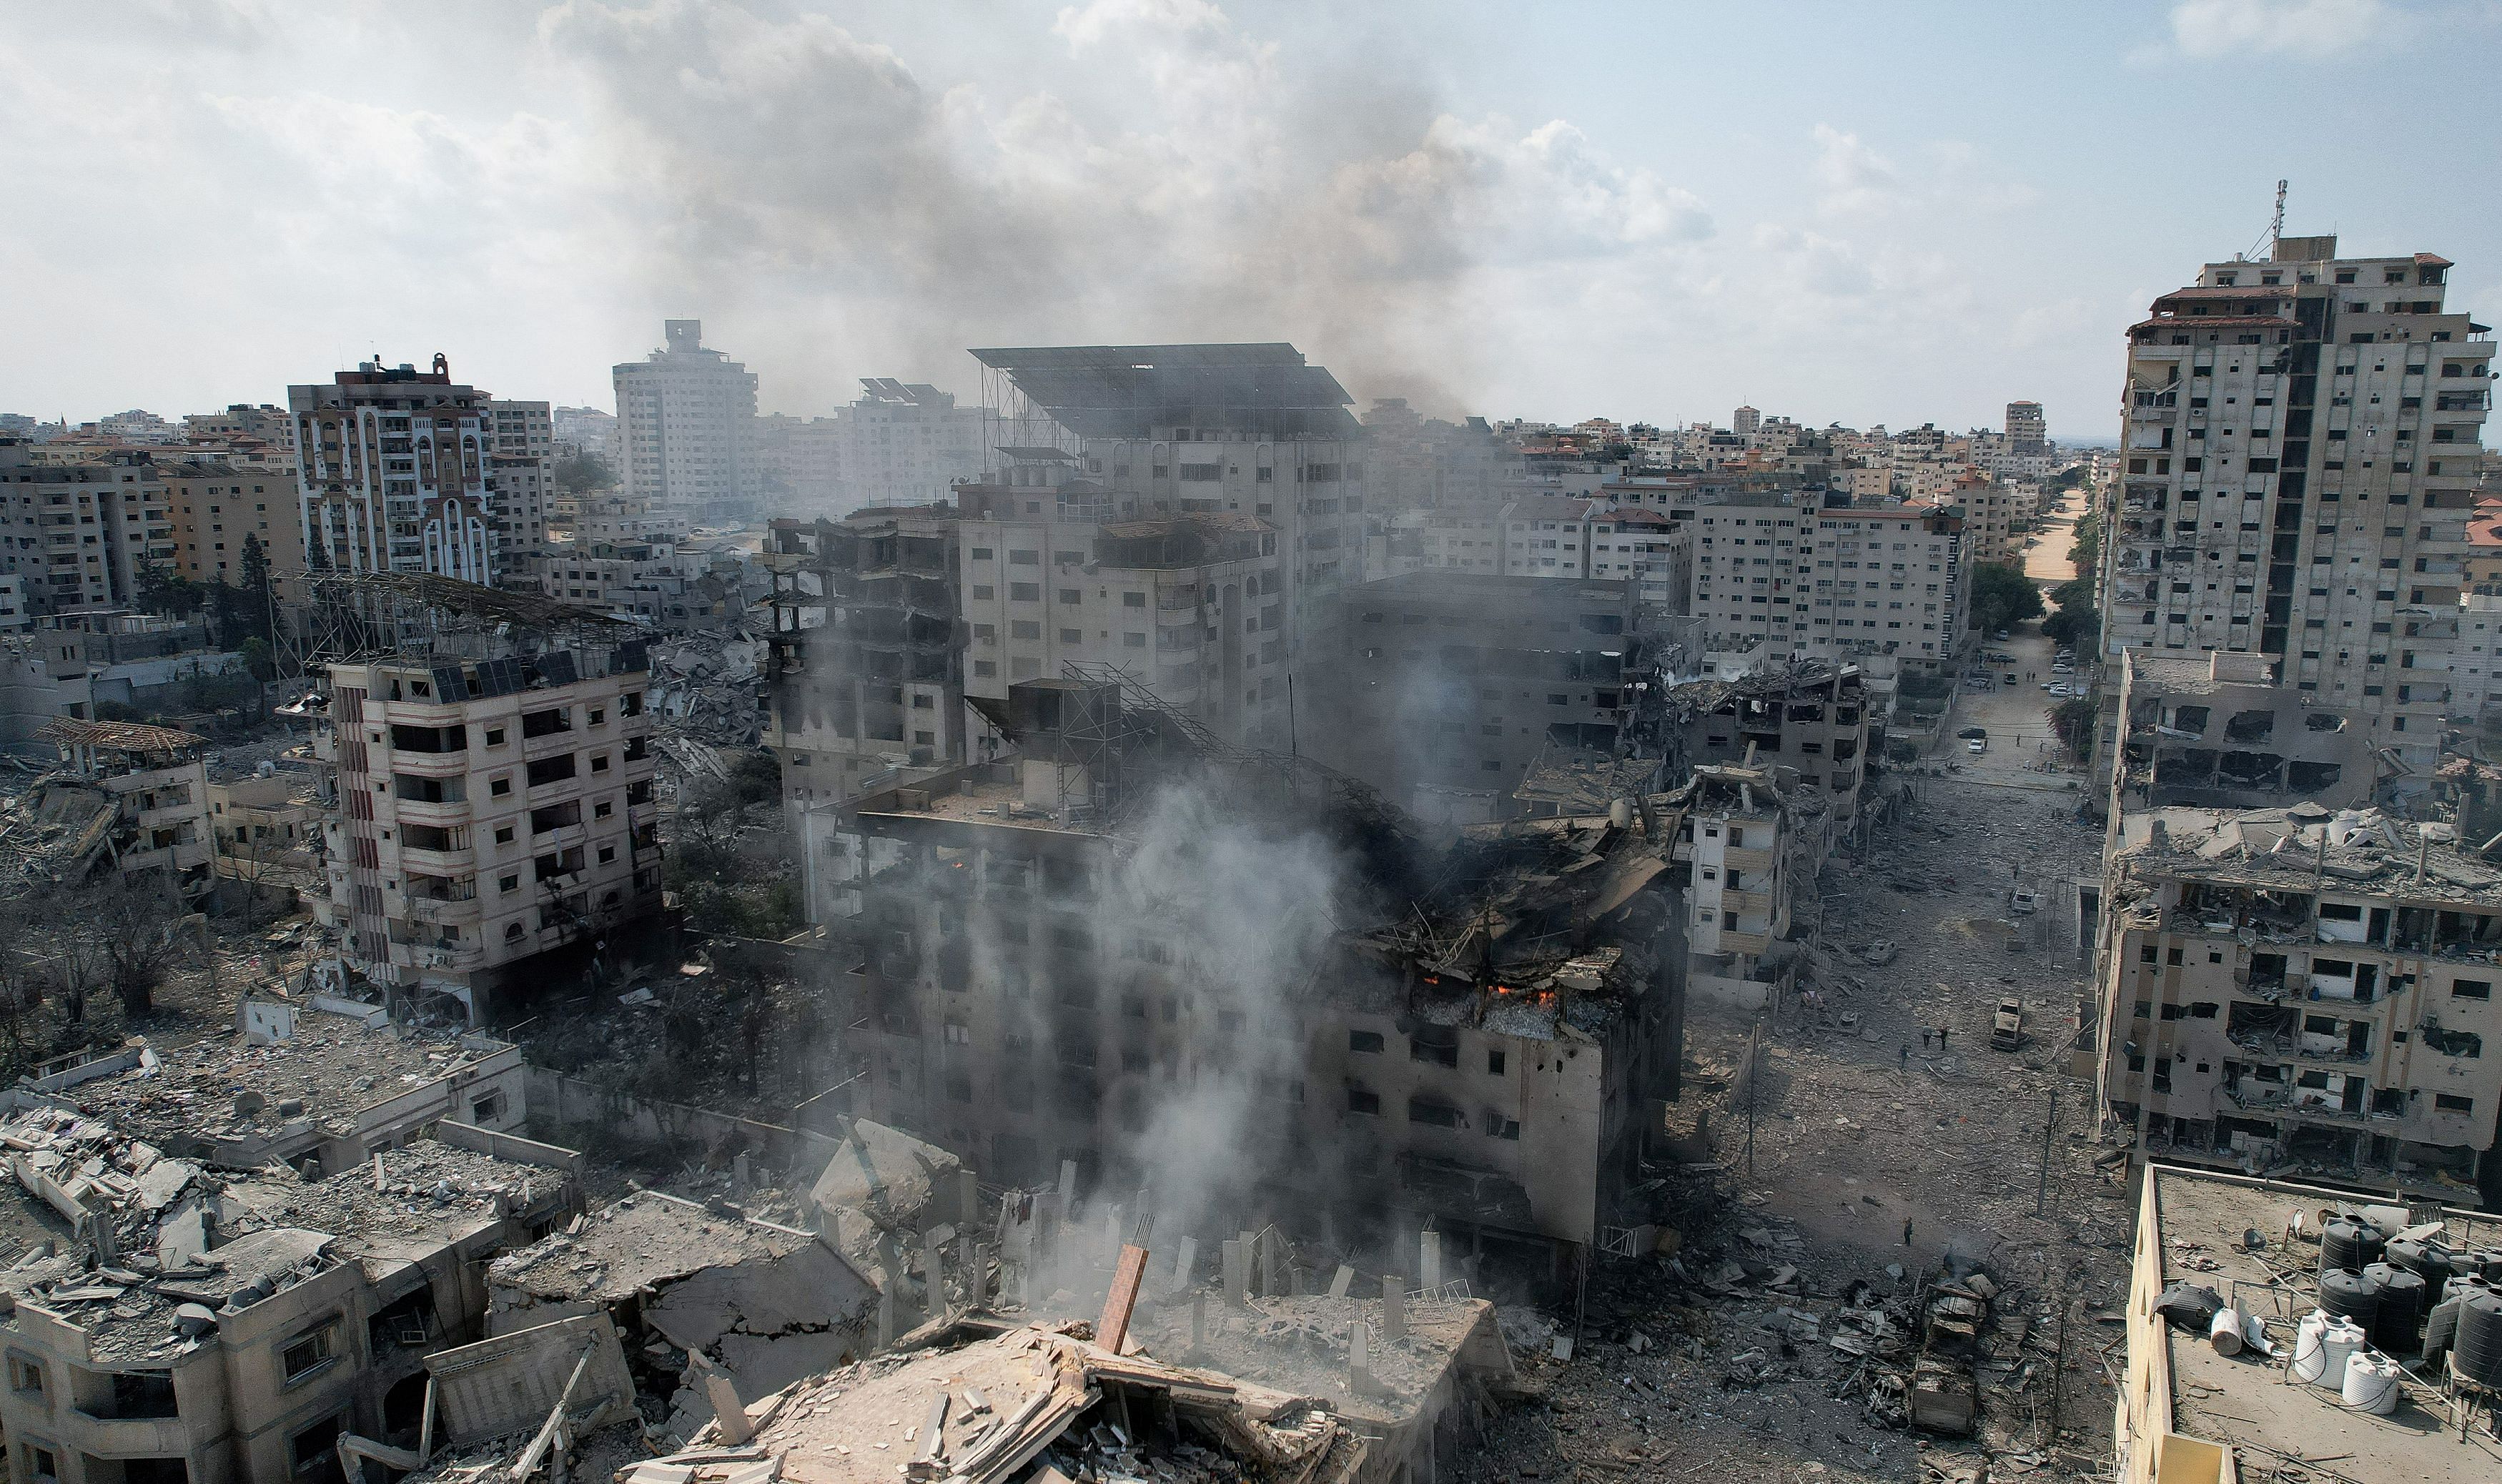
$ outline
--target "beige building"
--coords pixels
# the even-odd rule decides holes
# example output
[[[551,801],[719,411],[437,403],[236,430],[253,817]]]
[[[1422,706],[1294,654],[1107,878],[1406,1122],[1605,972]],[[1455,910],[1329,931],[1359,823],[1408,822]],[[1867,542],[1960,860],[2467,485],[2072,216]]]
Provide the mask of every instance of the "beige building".
[[[336,1441],[344,1432],[415,1442],[429,1390],[425,1356],[483,1333],[486,1262],[553,1229],[580,1209],[577,1155],[448,1119],[326,1173],[276,1164],[212,1178],[187,1142],[156,1144],[108,1116],[85,1116],[45,1095],[12,1090],[6,1124],[20,1224],[74,1229],[59,1254],[32,1257],[10,1270],[11,1310],[0,1324],[10,1381],[0,1400],[12,1478],[74,1484],[239,1484],[254,1480],[339,1478]],[[219,1075],[232,1053],[206,1041],[166,1054],[175,1075]],[[85,1103],[81,1068],[54,1080]],[[149,1278],[119,1281],[123,1262],[148,1268]],[[285,1099],[299,1124],[309,1122],[302,1099]],[[267,1055],[286,1063],[285,1044],[263,1042]]]
[[[1285,595],[1287,566],[1276,526],[1257,517],[1232,511],[1121,518],[1089,496],[1083,481],[1053,490],[1059,498],[1035,502],[1029,488],[962,486],[961,611],[969,627],[964,693],[1003,704],[1013,682],[1062,676],[1069,664],[1114,668],[1231,742],[1282,741],[1290,616]]]
[[[545,552],[555,486],[554,473],[557,455],[551,409],[548,402],[494,399],[485,403],[489,443],[489,479],[499,569],[510,580],[527,582]]]
[[[618,422],[610,460],[626,493],[654,507],[664,507],[696,521],[745,518],[759,499],[763,485],[756,423],[757,378],[742,365],[702,345],[699,320],[664,320],[664,345],[642,361],[620,363],[612,369]]]
[[[2194,285],[2164,294],[2129,332],[2121,474],[2106,522],[2101,603],[2106,665],[2129,648],[2264,654],[2282,680],[2361,717],[2373,739],[2421,774],[2437,760],[2483,422],[2487,411],[2492,341],[2445,301],[2449,261],[2430,254],[2340,258],[2335,237],[2282,238],[2269,260],[2208,263]]]
[[[100,454],[91,461],[46,461],[24,441],[0,438],[0,526],[11,533],[0,544],[0,569],[21,577],[31,606],[37,613],[127,606],[137,601],[144,574],[152,564],[172,565],[177,550],[170,496],[149,453]]]
[[[2154,807],[2268,808],[2307,801],[2332,810],[2369,803],[2382,769],[2364,725],[2351,713],[2315,704],[2312,694],[2273,683],[2265,656],[2218,651],[2194,658],[2130,648],[2119,655],[2119,684],[2109,691],[2111,709],[2117,719],[2116,743],[2098,755],[2105,771],[2096,788],[2109,791],[2107,818]]]
[[[2097,1040],[2102,1106],[2148,1158],[2245,1169],[2301,1168],[2318,1178],[2386,1190],[2438,1191],[2476,1179],[2502,1109],[2502,1055],[2483,1057],[2485,1040],[2502,1041],[2494,997],[2502,941],[2502,871],[2442,825],[2408,825],[2372,810],[2335,812],[2302,803],[2270,810],[2166,808],[2122,816],[2106,857]]]
[[[317,732],[318,757],[334,771],[339,807],[327,823],[328,925],[345,928],[345,962],[364,978],[412,997],[450,995],[475,1020],[486,1011],[485,995],[526,981],[526,966],[542,953],[592,939],[658,908],[660,888],[650,719],[643,704],[649,663],[639,641],[614,640],[476,661],[338,663],[325,671],[326,725]]]
[[[206,787],[213,831],[219,855],[244,861],[302,867],[320,866],[324,814],[316,780],[298,774],[285,773],[209,781]]]
[[[259,542],[276,598],[300,601],[304,594],[305,563],[300,507],[292,480],[281,469],[248,467],[201,459],[157,465],[168,497],[177,556],[170,565],[174,572],[196,583],[240,586],[245,580],[244,543],[249,538]]]
[[[2148,1166],[2139,1191],[2125,1325],[2126,1361],[2115,1410],[2112,1476],[2119,1484],[2235,1484],[2235,1480],[2288,1476],[2302,1459],[2331,1460],[2338,1478],[2370,1484],[2480,1484],[2494,1473],[2490,1434],[2461,1439],[2431,1392],[2414,1385],[2383,1410],[2347,1405],[2343,1375],[2307,1383],[2296,1374],[2297,1321],[2318,1307],[2318,1217],[2364,1222],[2379,1240],[2417,1224],[2436,1250],[2468,1251],[2490,1246],[2498,1231],[2490,1214],[2431,1205],[2386,1206],[2320,1186],[2156,1164]],[[2175,1325],[2155,1305],[2175,1283],[2240,1301],[2275,1348],[2265,1356],[2248,1345],[2227,1356],[2210,1337],[2207,1326]],[[2368,1358],[2358,1395],[2367,1400],[2399,1378]],[[2395,1358],[2413,1364],[2419,1381],[2441,1386],[2446,1366],[2417,1363],[2411,1347]],[[2308,1237],[2280,1241],[2288,1211],[2305,1213]],[[2264,1245],[2246,1240],[2255,1228]]]

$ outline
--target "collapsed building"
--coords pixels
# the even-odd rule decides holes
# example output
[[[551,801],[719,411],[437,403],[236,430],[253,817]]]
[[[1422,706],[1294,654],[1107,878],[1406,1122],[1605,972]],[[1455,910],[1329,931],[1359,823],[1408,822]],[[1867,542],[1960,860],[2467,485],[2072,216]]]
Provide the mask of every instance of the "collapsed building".
[[[0,847],[15,855],[25,880],[77,885],[99,877],[132,881],[154,880],[190,901],[212,891],[214,847],[203,736],[164,726],[55,717],[42,724],[37,736],[57,748],[58,764],[29,785],[17,817],[0,827]]]
[[[1734,679],[1706,679],[1672,686],[1667,690],[1665,729],[1673,736],[1672,751],[1693,763],[1732,763],[1750,768],[1782,769],[1784,785],[1796,795],[1820,797],[1826,851],[1854,827],[1871,751],[1882,749],[1883,738],[1873,718],[1864,679],[1857,665],[1809,659],[1751,672]]]
[[[1144,1209],[1186,1204],[1174,1188],[1208,1182],[1201,1208],[1162,1214],[1240,1226],[1289,1219],[1353,1252],[1431,1218],[1471,1245],[1524,1256],[1534,1269],[1628,1225],[1645,1128],[1674,1088],[1685,961],[1665,826],[1649,815],[1562,817],[1471,828],[1446,853],[1426,849],[1369,789],[1303,759],[1234,752],[1135,688],[1104,676],[1018,684],[994,718],[1018,754],[856,798],[807,838],[811,906],[860,989],[864,1057],[849,1092],[855,1113],[921,1133],[1010,1184],[1044,1178],[1065,1161],[1086,1190],[1139,1191]],[[1224,1180],[1175,1166],[1221,1157],[1234,1163]]]
[[[2147,1155],[2267,1175],[2297,1169],[2318,1179],[2451,1195],[2468,1183],[2502,1198],[2502,1164],[2493,1157],[2497,1112],[2502,1112],[2502,1057],[2484,1058],[2483,1043],[2502,1037],[2493,990],[2502,973],[2502,864],[2442,824],[2403,824],[2373,809],[2337,811],[2304,803],[2268,810],[2160,809],[2122,816],[2106,859],[2097,1034],[2101,1104]]]
[[[245,1170],[180,1157],[47,1094],[10,1091],[0,1137],[26,1217],[58,1232],[0,1273],[0,1343],[6,1346],[10,1383],[0,1398],[14,1476],[74,1484],[213,1484],[245,1479],[335,1477],[334,1449],[350,1433],[415,1443],[423,1425],[431,1354],[478,1337],[487,1306],[482,1265],[499,1251],[530,1241],[580,1209],[577,1154],[441,1124],[444,1140],[419,1135],[338,1172],[309,1179],[279,1164]]]

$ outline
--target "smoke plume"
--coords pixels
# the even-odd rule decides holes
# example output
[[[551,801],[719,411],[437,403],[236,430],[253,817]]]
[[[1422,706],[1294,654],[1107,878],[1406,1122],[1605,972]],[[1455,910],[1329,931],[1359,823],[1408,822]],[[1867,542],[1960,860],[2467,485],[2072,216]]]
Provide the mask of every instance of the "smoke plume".
[[[820,16],[778,17],[731,4],[570,2],[544,17],[541,40],[584,90],[594,151],[633,198],[617,247],[654,294],[730,322],[741,354],[772,383],[842,363],[961,380],[966,345],[1291,338],[1365,395],[1406,395],[1431,410],[1453,411],[1477,370],[1464,311],[1475,269],[1492,262],[1569,265],[1602,253],[1688,243],[1712,231],[1693,196],[1605,158],[1570,124],[1456,118],[1396,77],[1396,52],[1381,50],[1378,67],[1293,70],[1277,45],[1247,35],[1210,0],[1095,0],[1062,10],[1046,38],[1084,76],[1086,112],[1047,90],[1001,97],[918,70],[892,49]]]

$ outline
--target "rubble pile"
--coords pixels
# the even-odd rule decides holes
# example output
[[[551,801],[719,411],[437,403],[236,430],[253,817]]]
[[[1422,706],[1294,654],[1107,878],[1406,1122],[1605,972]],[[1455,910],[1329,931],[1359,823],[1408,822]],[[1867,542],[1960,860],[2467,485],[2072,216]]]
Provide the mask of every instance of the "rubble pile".
[[[722,635],[700,634],[655,641],[650,650],[653,669],[646,704],[659,721],[662,737],[683,738],[715,747],[756,746],[761,737],[760,681],[766,644],[742,630]]]

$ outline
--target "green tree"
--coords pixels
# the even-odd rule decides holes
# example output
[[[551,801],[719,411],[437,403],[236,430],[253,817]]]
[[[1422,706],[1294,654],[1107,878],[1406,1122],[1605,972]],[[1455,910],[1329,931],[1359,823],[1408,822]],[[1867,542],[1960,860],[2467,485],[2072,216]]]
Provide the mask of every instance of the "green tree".
[[[2074,540],[2068,556],[2073,569],[2079,577],[2090,578],[2098,572],[2102,528],[2100,513],[2089,511],[2080,518],[2074,528]]]
[[[2096,583],[2091,577],[2081,576],[2053,588],[2048,598],[2057,610],[2042,624],[2044,633],[2055,641],[2084,651],[2098,642],[2101,618],[2096,603]]]
[[[559,490],[571,494],[580,494],[613,488],[619,483],[614,470],[604,459],[595,455],[578,454],[558,462],[554,471],[554,478]]]
[[[241,552],[241,608],[248,634],[265,641],[274,637],[275,627],[267,553],[255,534],[247,533]]]
[[[1974,625],[1985,631],[2011,629],[2019,623],[2041,616],[2046,610],[2039,587],[2012,563],[1982,562],[1975,565],[1973,591]]]
[[[2081,759],[2090,755],[2096,713],[2095,703],[2088,697],[2074,697],[2059,703],[2049,715],[2055,732],[2074,757]]]

